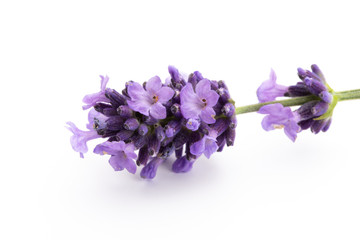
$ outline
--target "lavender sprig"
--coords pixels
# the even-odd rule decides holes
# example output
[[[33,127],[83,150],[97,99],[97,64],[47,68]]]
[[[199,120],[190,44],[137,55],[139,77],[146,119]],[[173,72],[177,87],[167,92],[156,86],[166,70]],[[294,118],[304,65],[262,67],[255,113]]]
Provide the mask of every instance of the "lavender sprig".
[[[297,139],[297,134],[303,130],[309,129],[316,134],[321,131],[326,132],[330,127],[335,106],[340,101],[360,98],[360,89],[340,92],[336,92],[330,88],[318,66],[312,64],[311,71],[298,68],[298,75],[301,81],[291,86],[284,86],[276,83],[276,73],[271,69],[270,78],[261,85],[256,92],[260,103],[236,108],[224,81],[218,81],[206,79],[197,71],[189,75],[180,74],[176,68],[169,66],[170,77],[163,84],[157,75],[141,85],[132,81],[127,82],[121,93],[106,87],[109,78],[101,76],[101,87],[99,92],[84,97],[84,110],[91,108],[88,117],[87,131],[79,130],[72,122],[68,122],[68,129],[74,134],[71,138],[71,144],[74,150],[80,153],[81,158],[88,151],[87,142],[97,138],[102,138],[107,140],[95,147],[94,153],[102,155],[110,155],[109,162],[116,172],[125,169],[131,173],[135,173],[138,166],[143,166],[140,176],[144,178],[151,179],[155,177],[159,165],[175,152],[176,159],[173,163],[172,170],[177,173],[186,172],[192,169],[194,163],[203,153],[208,159],[214,152],[221,152],[225,145],[230,146],[234,144],[237,122],[235,115],[252,112],[266,114],[262,122],[264,130],[284,129],[285,134],[293,141]],[[289,107],[300,106],[297,110],[293,110]],[[289,99],[276,100],[280,97]]]

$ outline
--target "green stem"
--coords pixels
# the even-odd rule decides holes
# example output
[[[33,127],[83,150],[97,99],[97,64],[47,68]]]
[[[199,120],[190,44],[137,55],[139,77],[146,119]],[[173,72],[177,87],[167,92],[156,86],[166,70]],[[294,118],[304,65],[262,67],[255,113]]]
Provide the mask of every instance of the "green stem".
[[[320,100],[320,98],[314,95],[309,95],[311,96],[297,97],[283,100],[273,101],[267,102],[250,105],[239,107],[236,108],[236,114],[242,114],[251,112],[255,112],[257,111],[263,106],[276,103],[281,103],[283,106],[288,107],[301,105],[307,102],[314,100]],[[343,91],[339,92],[334,92],[333,95],[337,97],[339,102],[340,101],[351,100],[356,99],[360,99],[360,89],[356,89],[356,90]]]

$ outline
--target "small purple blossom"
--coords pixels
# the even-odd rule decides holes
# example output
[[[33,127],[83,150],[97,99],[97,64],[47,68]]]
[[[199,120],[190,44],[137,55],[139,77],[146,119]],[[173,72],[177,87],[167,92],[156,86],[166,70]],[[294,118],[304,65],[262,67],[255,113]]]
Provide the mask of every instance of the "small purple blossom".
[[[299,116],[292,111],[290,107],[284,107],[281,103],[277,103],[273,104],[262,106],[258,112],[259,113],[264,114],[268,114],[262,121],[262,126],[264,130],[268,131],[276,129],[284,129],[285,134],[294,142],[297,136],[297,133],[301,131],[301,127],[297,124],[299,120]]]
[[[135,174],[136,170],[136,165],[134,161],[137,157],[138,156],[134,153],[135,148],[133,144],[127,144],[122,141],[118,141],[120,142],[107,142],[97,145],[94,150],[94,153],[102,155],[108,154],[112,156],[110,157],[109,161],[110,165],[114,168],[115,171],[120,171],[124,169],[125,168],[129,172]]]
[[[210,130],[208,135],[204,135],[202,139],[196,142],[192,145],[190,147],[190,152],[194,155],[199,156],[202,154],[203,154],[208,158],[210,158],[211,155],[216,152],[218,148],[217,141],[216,139],[218,135],[216,131],[214,130]]]
[[[294,111],[292,111],[290,107],[283,107],[280,103],[263,106],[258,112],[264,114],[269,114],[263,119],[262,124],[263,128],[267,131],[280,128],[284,128],[285,134],[293,141],[295,141],[298,131],[310,128],[312,132],[316,134],[322,131],[324,132],[328,130],[331,123],[331,115],[337,101],[332,94],[332,90],[327,84],[323,74],[317,65],[313,64],[311,67],[312,71],[301,69],[303,68],[298,68],[298,76],[302,81],[292,86],[287,87],[276,85],[274,79],[276,79],[275,73],[272,72],[268,81],[263,83],[258,89],[257,94],[260,102],[264,101],[271,101],[281,96],[289,97],[316,96],[317,99],[307,102]],[[269,94],[264,86],[270,86],[270,81],[275,87],[271,89],[279,88],[278,94]],[[281,92],[286,89],[286,93]]]
[[[271,69],[271,72],[268,80],[263,82],[257,90],[257,96],[259,100],[259,102],[266,102],[275,100],[278,97],[282,97],[287,91],[288,87],[281,85],[277,84],[276,82],[277,78],[275,73],[273,69]]]
[[[203,79],[198,82],[194,93],[193,85],[189,83],[185,85],[181,91],[180,95],[181,103],[181,111],[183,116],[187,119],[192,118],[196,118],[200,117],[201,120],[206,123],[209,124],[215,123],[215,118],[214,118],[216,114],[213,108],[216,104],[218,102],[219,96],[214,90],[211,90],[211,85],[209,80]]]
[[[168,87],[163,87],[160,79],[157,75],[148,81],[146,85],[145,89],[139,84],[133,81],[128,87],[128,93],[132,100],[128,100],[127,102],[131,109],[140,113],[146,116],[151,116],[157,119],[162,119],[166,118],[166,109],[164,105],[167,102],[172,98],[174,94],[174,90]]]
[[[86,105],[83,106],[83,110],[85,110],[95,106],[96,103],[101,102],[109,102],[109,98],[108,100],[105,95],[106,86],[109,80],[109,77],[107,76],[100,76],[101,80],[100,92],[86,95],[83,99],[83,101]]]
[[[71,122],[67,122],[67,129],[71,131],[73,134],[70,139],[71,145],[74,150],[75,151],[80,153],[80,157],[83,158],[85,153],[88,151],[87,142],[94,139],[101,137],[97,132],[96,127],[104,123],[107,118],[93,109],[89,111],[88,118],[89,122],[86,126],[88,129],[88,131],[84,131],[79,129],[75,124]]]

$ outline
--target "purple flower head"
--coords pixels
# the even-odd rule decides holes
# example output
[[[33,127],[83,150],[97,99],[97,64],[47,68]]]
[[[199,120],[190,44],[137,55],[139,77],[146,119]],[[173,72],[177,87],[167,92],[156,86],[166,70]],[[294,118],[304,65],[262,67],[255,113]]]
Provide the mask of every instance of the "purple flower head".
[[[280,96],[292,97],[313,96],[318,97],[310,101],[305,103],[296,110],[292,112],[290,108],[274,104],[265,106],[260,109],[258,113],[270,114],[264,118],[262,124],[264,129],[268,131],[277,128],[283,128],[287,136],[293,141],[294,141],[296,137],[297,129],[305,130],[310,128],[312,132],[316,134],[321,131],[325,132],[328,130],[331,123],[331,118],[332,112],[338,100],[332,95],[333,90],[327,84],[323,74],[317,65],[313,64],[311,67],[312,71],[298,68],[298,75],[301,81],[292,86],[284,87],[286,92]],[[265,81],[259,88],[257,94],[267,101],[275,100],[277,96],[273,95],[275,98],[264,98],[268,95],[263,92]],[[276,78],[275,76],[270,76],[270,80]],[[262,100],[259,96],[260,103]]]
[[[157,75],[149,80],[146,84],[145,90],[139,83],[133,82],[128,86],[128,93],[131,99],[127,101],[128,104],[131,109],[140,113],[146,116],[151,116],[157,119],[166,119],[166,109],[163,104],[167,103],[173,96],[175,92],[169,87],[163,87],[160,79]]]
[[[214,130],[209,130],[209,134],[208,135],[204,135],[202,139],[196,142],[190,146],[190,153],[196,156],[200,156],[202,154],[203,154],[208,158],[210,158],[211,155],[217,151],[218,147],[216,138],[217,138],[218,133]]]
[[[218,102],[219,96],[214,90],[211,90],[211,84],[209,80],[203,79],[196,85],[195,92],[194,91],[192,84],[186,84],[181,91],[180,95],[181,105],[181,112],[183,116],[187,119],[192,118],[199,118],[204,122],[208,124],[216,123],[214,118],[216,114],[213,108],[216,104]]]
[[[93,107],[96,103],[101,102],[109,102],[109,100],[110,99],[106,98],[105,93],[106,86],[109,80],[108,76],[100,76],[101,78],[101,82],[100,91],[97,93],[90,94],[86,95],[83,99],[83,101],[86,105],[83,106],[83,110],[89,109],[89,108]]]
[[[189,160],[185,157],[187,156],[183,156],[175,160],[172,166],[172,171],[176,173],[183,173],[187,172],[191,170],[193,165],[195,161],[196,160]]]
[[[294,142],[296,140],[297,134],[301,129],[298,124],[299,118],[297,114],[292,111],[290,107],[285,107],[279,103],[275,103],[277,104],[272,104],[261,107],[258,113],[264,114],[268,114],[262,121],[262,126],[264,130],[268,131],[276,129],[284,129],[285,134]]]
[[[142,178],[149,179],[153,179],[156,175],[158,166],[164,161],[164,159],[159,157],[154,157],[141,171],[140,175]]]
[[[270,77],[267,81],[263,82],[257,90],[257,95],[259,102],[263,102],[272,101],[276,99],[278,97],[282,97],[287,91],[288,87],[281,85],[277,84],[276,81],[277,78],[275,73],[273,69],[271,69]]]
[[[197,71],[189,75],[182,74],[175,67],[169,66],[170,77],[166,80],[166,84],[162,83],[159,77],[155,76],[142,85],[133,81],[126,82],[124,90],[118,92],[114,89],[106,88],[107,78],[102,78],[101,92],[86,97],[84,109],[93,107],[89,113],[88,131],[81,131],[72,123],[68,123],[68,128],[75,134],[71,138],[71,142],[75,151],[80,152],[82,157],[87,150],[86,142],[95,138],[104,138],[105,142],[96,146],[93,152],[101,155],[110,154],[109,162],[116,171],[120,171],[126,168],[130,173],[135,173],[137,165],[144,166],[140,173],[141,177],[149,179],[154,178],[159,165],[175,152],[176,160],[173,165],[173,172],[186,172],[190,170],[195,160],[202,154],[209,158],[217,150],[221,151],[225,145],[232,146],[235,138],[236,119],[234,102],[231,98],[227,87],[223,81],[210,80],[206,79]],[[138,156],[133,151],[139,151]]]
[[[88,113],[88,117],[89,123],[85,126],[90,130],[88,131],[79,130],[75,124],[71,122],[67,122],[68,126],[67,127],[73,134],[73,135],[70,139],[71,145],[74,151],[78,152],[80,153],[80,157],[83,158],[85,153],[88,151],[87,142],[94,139],[101,137],[98,133],[97,129],[103,127],[107,118],[103,115],[97,112],[93,109]]]
[[[135,148],[133,144],[126,144],[125,142],[121,141],[117,142],[115,141],[113,142],[107,142],[97,145],[94,150],[94,153],[102,155],[108,154],[112,156],[110,157],[109,161],[110,165],[114,168],[115,171],[120,171],[124,169],[125,168],[129,172],[135,174],[136,170],[136,165],[134,161],[137,157],[135,153]]]

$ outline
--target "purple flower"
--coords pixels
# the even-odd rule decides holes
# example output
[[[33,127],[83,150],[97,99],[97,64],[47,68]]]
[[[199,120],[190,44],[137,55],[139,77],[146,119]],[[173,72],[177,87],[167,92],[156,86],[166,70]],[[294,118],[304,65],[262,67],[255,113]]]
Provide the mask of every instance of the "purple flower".
[[[192,118],[196,118],[200,117],[203,122],[210,124],[215,123],[215,118],[214,118],[216,114],[213,108],[216,104],[218,102],[219,96],[214,90],[211,90],[211,84],[209,80],[203,79],[196,85],[195,92],[194,91],[192,84],[188,83],[183,88],[180,93],[181,107],[181,111],[183,116],[187,119]]]
[[[276,99],[278,97],[284,96],[288,89],[288,87],[281,85],[277,84],[276,81],[277,78],[275,73],[273,69],[271,69],[270,77],[267,81],[263,82],[257,90],[257,96],[259,100],[259,102],[263,102],[272,101]]]
[[[258,113],[264,114],[268,114],[262,121],[262,126],[264,130],[268,131],[276,129],[280,129],[284,128],[285,133],[293,142],[296,140],[297,134],[301,129],[299,125],[297,124],[300,119],[299,114],[292,112],[291,107],[284,107],[281,103],[272,104],[261,107]]]
[[[153,179],[156,175],[157,169],[160,164],[164,161],[164,159],[159,157],[154,157],[141,171],[140,175],[142,178],[149,179]]]
[[[90,130],[88,131],[79,130],[75,124],[71,122],[67,122],[68,126],[66,126],[68,130],[69,130],[74,134],[70,139],[71,145],[74,151],[78,152],[80,153],[80,157],[83,159],[84,155],[82,155],[88,151],[87,142],[93,139],[99,138],[100,136],[95,128],[95,125],[98,126],[98,124],[103,124],[107,118],[103,115],[97,112],[93,109],[88,113],[88,117],[89,123],[85,126]],[[96,120],[96,125],[95,123]]]
[[[157,75],[149,80],[146,84],[146,90],[139,84],[135,82],[130,83],[128,87],[128,93],[131,98],[131,100],[126,101],[131,109],[140,113],[146,116],[151,116],[157,119],[162,119],[166,118],[166,108],[162,105],[169,101],[173,96],[175,92],[169,87],[163,87],[160,79]]]
[[[73,150],[80,153],[80,157],[83,158],[85,157],[82,155],[88,151],[87,142],[90,140],[95,139],[101,137],[97,132],[96,130],[84,131],[77,128],[75,124],[71,122],[67,122],[68,126],[67,127],[74,135],[72,136],[70,140]]]
[[[190,150],[191,154],[198,156],[199,156],[202,154],[203,154],[208,158],[215,152],[217,151],[218,147],[216,139],[217,137],[217,133],[216,131],[211,129],[208,135],[204,135],[202,139],[196,142],[190,146]]]
[[[189,160],[185,157],[187,156],[183,156],[175,160],[172,166],[172,171],[176,173],[180,173],[183,172],[183,173],[187,172],[191,170],[193,165],[195,161],[196,160]]]
[[[133,144],[129,143],[130,144],[125,144],[125,142],[121,141],[117,142],[116,141],[112,142],[107,142],[97,145],[94,150],[94,153],[102,155],[106,154],[110,154],[111,156],[109,160],[110,165],[114,168],[115,171],[120,171],[124,169],[125,168],[129,172],[134,174],[136,171],[136,165],[134,159],[138,158],[137,157],[137,156],[134,151],[135,151],[135,147]]]
[[[109,100],[110,99],[106,98],[105,93],[106,86],[109,80],[108,76],[100,76],[101,78],[101,82],[100,91],[97,93],[90,94],[86,95],[83,99],[83,101],[86,105],[83,106],[83,110],[85,110],[89,108],[94,106],[96,103],[101,102],[109,102]]]

